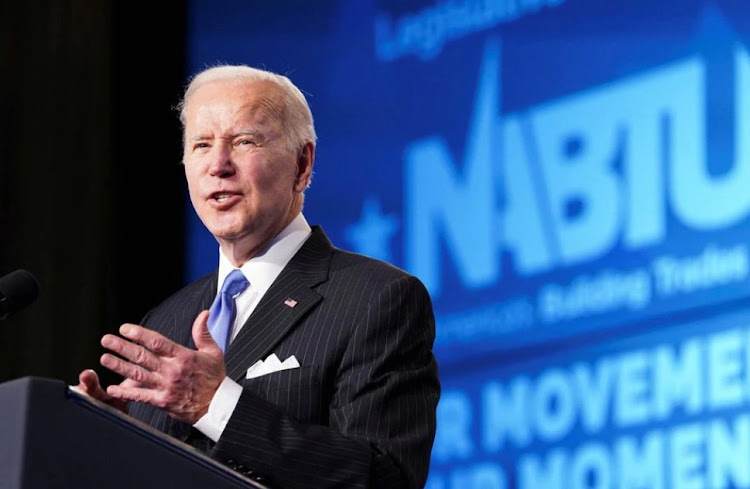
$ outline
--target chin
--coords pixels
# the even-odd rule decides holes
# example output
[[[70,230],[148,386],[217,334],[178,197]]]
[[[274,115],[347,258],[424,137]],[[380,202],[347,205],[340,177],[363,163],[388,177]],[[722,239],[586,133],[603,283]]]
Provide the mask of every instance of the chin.
[[[240,239],[245,233],[235,230],[231,230],[221,229],[213,231],[209,229],[209,230],[214,237],[220,240],[229,241],[234,241]]]
[[[219,223],[207,221],[202,221],[205,227],[212,235],[218,239],[230,239],[238,234],[239,227],[230,224],[224,223]]]

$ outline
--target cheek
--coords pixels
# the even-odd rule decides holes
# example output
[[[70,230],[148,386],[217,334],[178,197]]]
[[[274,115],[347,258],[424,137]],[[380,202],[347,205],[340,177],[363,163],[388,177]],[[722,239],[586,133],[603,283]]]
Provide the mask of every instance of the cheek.
[[[258,165],[250,168],[245,175],[246,187],[250,188],[253,193],[257,195],[267,195],[275,192],[275,188],[279,186],[278,184],[282,176],[281,172],[267,165]]]
[[[258,188],[262,189],[266,192],[276,195],[283,195],[292,193],[296,179],[296,167],[285,160],[277,160],[265,165],[255,168],[253,178]]]

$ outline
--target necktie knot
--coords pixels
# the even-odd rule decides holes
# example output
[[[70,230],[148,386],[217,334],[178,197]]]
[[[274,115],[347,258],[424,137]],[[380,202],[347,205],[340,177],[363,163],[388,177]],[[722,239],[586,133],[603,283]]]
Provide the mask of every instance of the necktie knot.
[[[236,315],[236,306],[234,297],[242,292],[249,286],[249,282],[244,275],[239,269],[235,269],[226,277],[220,291],[217,295],[211,307],[208,322],[209,332],[220,347],[225,352],[228,345],[233,325]]]
[[[228,294],[231,298],[241,293],[249,286],[249,282],[240,269],[235,269],[227,276],[222,287],[221,294]]]

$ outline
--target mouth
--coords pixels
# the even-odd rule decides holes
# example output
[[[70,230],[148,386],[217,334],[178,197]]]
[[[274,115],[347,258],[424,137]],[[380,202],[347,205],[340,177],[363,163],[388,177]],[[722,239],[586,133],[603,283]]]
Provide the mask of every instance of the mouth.
[[[240,199],[240,195],[236,193],[228,192],[215,192],[210,194],[208,200],[218,207],[223,207],[231,205],[236,201]]]
[[[221,203],[229,199],[233,194],[223,193],[219,193],[221,194],[216,194],[212,196],[213,199]]]

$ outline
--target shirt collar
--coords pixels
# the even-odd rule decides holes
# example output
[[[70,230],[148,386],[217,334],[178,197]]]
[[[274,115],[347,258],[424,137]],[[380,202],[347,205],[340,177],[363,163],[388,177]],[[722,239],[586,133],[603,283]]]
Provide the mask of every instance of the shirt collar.
[[[287,264],[304,243],[311,233],[311,228],[302,213],[299,213],[284,230],[283,230],[252,258],[243,265],[240,269],[250,283],[250,288],[256,291],[265,292]],[[219,248],[218,290],[220,290],[225,279],[235,267]]]

